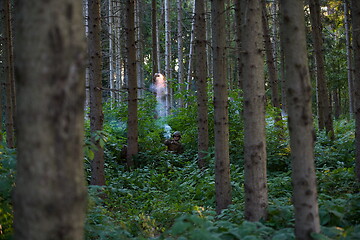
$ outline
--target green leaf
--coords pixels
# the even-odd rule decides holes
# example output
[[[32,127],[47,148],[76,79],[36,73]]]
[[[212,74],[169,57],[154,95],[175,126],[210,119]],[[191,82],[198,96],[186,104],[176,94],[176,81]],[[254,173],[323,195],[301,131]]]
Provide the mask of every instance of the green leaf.
[[[331,239],[324,235],[320,233],[311,233],[311,237],[316,240],[331,240]]]
[[[189,229],[192,225],[191,223],[182,221],[178,221],[180,222],[176,222],[171,229],[171,232],[176,235],[184,233],[185,231]]]

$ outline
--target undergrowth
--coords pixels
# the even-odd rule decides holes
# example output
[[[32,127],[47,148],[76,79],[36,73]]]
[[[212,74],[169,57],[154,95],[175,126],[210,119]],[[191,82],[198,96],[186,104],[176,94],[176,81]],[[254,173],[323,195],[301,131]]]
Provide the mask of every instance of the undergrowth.
[[[193,105],[184,110],[179,110],[166,119],[156,119],[152,113],[156,103],[149,101],[140,105],[139,118],[139,141],[140,153],[135,157],[136,167],[131,172],[126,169],[122,151],[123,147],[126,143],[126,106],[120,104],[115,112],[112,106],[106,104],[104,131],[96,133],[105,148],[106,163],[106,186],[101,187],[89,186],[88,212],[85,227],[86,239],[156,239],[163,240],[167,239],[222,240],[239,239],[244,240],[267,239],[281,240],[294,239],[294,215],[292,203],[292,195],[289,140],[285,119],[279,122],[274,122],[275,111],[268,113],[267,120],[268,185],[269,195],[268,219],[255,223],[246,221],[243,214],[244,206],[243,141],[243,122],[241,118],[240,106],[230,101],[230,141],[232,204],[218,216],[215,211],[214,150],[210,147],[207,157],[207,169],[199,170],[197,166],[197,135],[196,118],[197,110]],[[336,139],[331,141],[323,131],[318,131],[315,150],[319,203],[319,210],[322,233],[313,235],[313,239],[360,239],[360,200],[359,185],[355,182],[354,165],[354,122],[346,119],[334,121]],[[11,239],[13,215],[12,211],[11,194],[14,183],[15,152],[1,146],[0,173],[0,222],[2,229],[1,239]],[[181,131],[186,153],[179,155],[174,155],[165,151],[164,138],[164,124],[170,125],[173,131]],[[87,139],[84,147],[86,174],[90,174],[88,163],[92,160],[94,148]],[[211,132],[210,146],[214,141]],[[210,117],[214,110],[210,106]],[[85,138],[90,139],[89,130]],[[89,123],[85,123],[88,130]]]

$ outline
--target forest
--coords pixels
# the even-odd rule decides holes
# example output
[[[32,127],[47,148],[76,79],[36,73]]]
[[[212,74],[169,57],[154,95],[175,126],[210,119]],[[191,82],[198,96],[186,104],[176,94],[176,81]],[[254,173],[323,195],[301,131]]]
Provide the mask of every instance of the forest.
[[[115,240],[147,239],[170,240],[311,240],[360,240],[360,1],[356,0],[104,0],[46,0],[0,0],[0,239],[58,240],[62,239]]]

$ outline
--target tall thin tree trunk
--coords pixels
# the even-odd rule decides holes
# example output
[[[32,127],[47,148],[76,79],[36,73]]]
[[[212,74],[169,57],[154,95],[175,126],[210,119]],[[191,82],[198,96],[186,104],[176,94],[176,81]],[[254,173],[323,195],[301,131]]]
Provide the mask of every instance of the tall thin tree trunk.
[[[245,12],[252,14],[244,14],[242,33],[242,42],[244,51],[243,56],[244,110],[244,140],[245,182],[245,219],[252,221],[258,221],[266,218],[267,214],[268,196],[267,186],[266,157],[265,122],[265,87],[263,67],[263,56],[262,51],[263,47],[262,14],[261,0],[254,1],[242,1],[242,6]]]
[[[346,44],[347,67],[348,88],[349,100],[349,112],[351,115],[354,114],[354,97],[353,68],[353,64],[351,40],[351,34],[349,16],[349,9],[348,11],[349,0],[344,0],[344,22],[345,26]]]
[[[143,44],[142,23],[142,1],[140,0],[136,0],[135,3],[135,31],[136,51],[136,57],[137,59],[136,64],[137,70],[138,98],[142,98],[144,91],[145,85],[144,80],[143,61],[144,63],[143,50]]]
[[[158,47],[157,22],[157,7],[156,0],[152,0],[152,43],[152,76],[156,75],[154,74],[160,72],[158,61]]]
[[[211,80],[213,78],[213,74],[212,72],[213,68],[212,63],[213,63],[212,58],[212,48],[210,43],[212,42],[212,29],[211,18],[211,14],[208,18],[208,19],[206,22],[206,26],[207,32],[206,30],[207,37],[206,35],[207,43],[207,62],[208,76]],[[211,7],[209,3],[209,5],[207,4],[211,1],[206,1],[205,8],[205,10],[207,13],[211,10],[209,10]]]
[[[325,127],[327,133],[333,138],[333,128],[332,115],[330,110],[329,95],[325,77],[324,55],[323,52],[322,27],[321,23],[320,4],[319,0],[310,0],[310,11],[312,27],[312,34],[314,42],[314,47],[316,63],[316,75],[317,83],[318,103],[318,107],[319,129],[324,129]]]
[[[354,60],[354,68],[355,72],[354,77],[354,98],[355,104],[354,108],[356,127],[355,133],[356,139],[355,138],[356,144],[356,155],[355,170],[357,181],[360,182],[360,57],[359,59],[360,53],[360,2],[356,0],[351,0],[351,7],[353,42],[354,56],[356,56]]]
[[[177,0],[178,18],[178,37],[177,35],[178,43],[178,75],[179,91],[183,93],[185,89],[184,86],[184,72],[183,53],[183,31],[182,26],[183,22],[182,9],[182,0]],[[182,94],[181,93],[181,96],[179,100],[179,107],[182,108],[184,107],[184,98]]]
[[[127,0],[126,10],[127,14],[126,15],[127,19],[126,23],[127,43],[128,63],[127,67],[128,71],[128,118],[127,145],[127,164],[129,168],[132,168],[134,165],[133,157],[138,154],[138,103],[137,85],[136,56],[135,25],[134,13],[135,9],[135,0]]]
[[[241,44],[241,30],[242,26],[241,21],[242,23],[241,8],[241,0],[234,0],[235,2],[235,14],[236,32],[236,36],[235,40],[237,52],[236,50],[236,72],[238,79],[238,86],[241,90],[243,88],[242,77],[242,64],[241,60],[242,56],[241,49],[242,49]]]
[[[4,13],[5,17],[4,28],[5,43],[4,52],[6,68],[6,83],[5,81],[6,91],[6,120],[5,118],[6,126],[6,141],[9,148],[15,148],[14,125],[14,115],[15,103],[14,99],[15,95],[14,84],[15,79],[14,76],[14,71],[13,44],[12,27],[11,20],[11,7],[10,0],[3,0],[2,4],[4,4]]]
[[[262,8],[262,18],[265,47],[266,57],[266,61],[269,74],[269,79],[271,86],[272,99],[271,97],[273,107],[280,109],[280,104],[278,90],[278,79],[275,61],[274,58],[274,53],[273,44],[272,44],[269,31],[268,20],[266,5],[266,0],[261,0]],[[275,119],[276,122],[281,120],[281,112],[279,112],[279,114]]]
[[[286,92],[287,86],[286,88],[285,71],[285,59],[283,45],[284,47],[283,39],[280,35],[280,61],[281,85],[281,103],[282,103],[281,107],[282,115],[287,116],[287,111],[288,113],[287,106]]]
[[[102,63],[101,40],[100,34],[101,32],[100,9],[100,0],[88,0],[88,26],[89,30],[88,37],[89,72],[89,83],[90,105],[90,130],[92,134],[92,142],[96,148],[94,151],[94,157],[91,163],[91,179],[90,184],[95,185],[105,185],[104,160],[104,150],[100,143],[101,132],[103,128],[103,120],[104,118],[102,108]]]
[[[86,65],[85,74],[85,103],[84,110],[89,109],[90,103],[89,83],[89,67],[90,66]],[[88,0],[82,0],[83,8],[83,15],[85,27],[85,35],[87,39],[89,31],[88,22],[88,17],[89,13],[88,8]]]
[[[224,209],[226,209],[231,202],[230,160],[229,157],[229,137],[228,104],[228,95],[227,88],[226,67],[225,34],[225,11],[224,0],[211,0],[212,30],[213,35],[212,38],[213,55],[214,93],[214,112],[215,118],[214,120],[215,124],[214,128],[215,132],[215,180],[216,202],[216,211],[218,214]]]
[[[113,0],[109,0],[108,3],[108,20],[109,24],[108,28],[109,40],[109,80],[110,94],[110,98],[111,102],[113,102],[115,98],[115,91],[112,90],[116,87],[114,87],[116,70],[115,69],[115,58],[116,60],[115,54],[115,50],[116,46],[114,30],[115,26],[114,21],[114,5]]]
[[[208,105],[207,82],[207,66],[206,43],[206,39],[205,0],[195,0],[195,14],[194,18],[195,24],[194,34],[195,38],[195,80],[197,84],[198,113],[198,165],[200,168],[204,168],[206,164],[205,159],[209,146],[208,119]]]
[[[169,114],[172,107],[172,89],[171,84],[170,82],[172,78],[171,63],[171,31],[170,10],[170,0],[164,0],[164,4],[165,22],[165,74],[167,81],[167,85],[166,106],[166,113]]]
[[[281,0],[282,21],[281,30],[281,36],[283,39],[285,58],[287,91],[288,113],[289,114],[288,121],[290,136],[290,141],[292,164],[293,201],[295,212],[295,238],[307,240],[313,239],[310,234],[314,232],[318,233],[320,230],[319,216],[317,200],[317,196],[316,179],[314,163],[314,131],[311,104],[311,87],[307,55],[305,27],[304,10],[304,5],[303,1],[291,0]]]
[[[3,140],[3,100],[2,102],[4,90],[3,85],[4,87],[5,71],[5,67],[3,63],[0,67],[0,100],[1,98],[0,105],[0,144],[2,144]],[[0,51],[4,53],[5,39],[4,37],[5,33],[5,28],[4,24],[1,24],[0,25]],[[4,4],[0,3],[0,21],[3,23],[5,22],[5,13]],[[0,61],[5,62],[5,58],[3,54],[1,54],[0,57]]]
[[[15,6],[16,12],[15,31],[15,65],[17,76],[18,117],[17,132],[17,170],[14,194],[14,239],[43,240],[84,239],[84,227],[87,191],[85,185],[83,149],[84,127],[84,65],[86,58],[85,34],[82,14],[81,1],[74,1],[70,0],[41,2],[34,0],[17,1]]]
[[[193,7],[192,21],[190,37],[189,58],[188,56],[188,66],[187,85],[187,90],[193,89],[192,88],[193,84],[193,80],[194,62],[194,41],[195,35],[194,37],[195,20],[194,15],[195,17],[195,3]]]
[[[333,91],[334,107],[334,115],[335,119],[339,119],[339,118],[341,114],[341,107],[339,99],[339,89],[334,89]]]

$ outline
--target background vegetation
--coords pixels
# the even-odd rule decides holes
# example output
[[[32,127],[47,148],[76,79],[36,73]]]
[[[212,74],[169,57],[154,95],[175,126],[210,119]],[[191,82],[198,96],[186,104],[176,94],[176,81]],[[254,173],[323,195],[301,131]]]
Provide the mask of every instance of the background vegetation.
[[[291,203],[292,190],[291,185],[290,149],[285,121],[281,122],[279,126],[274,126],[274,111],[267,114],[267,134],[269,206],[267,221],[253,223],[245,221],[243,215],[244,192],[243,187],[243,154],[241,106],[237,100],[231,101],[230,110],[231,173],[233,192],[233,204],[218,217],[215,213],[214,166],[213,152],[208,152],[208,168],[202,171],[198,169],[196,161],[196,130],[196,105],[191,105],[186,110],[179,110],[167,118],[160,120],[154,118],[155,100],[150,96],[141,102],[139,115],[140,123],[139,143],[141,151],[136,160],[136,168],[132,171],[126,171],[125,160],[121,158],[121,150],[126,141],[126,104],[118,102],[116,107],[105,104],[105,118],[104,131],[97,134],[103,141],[106,157],[106,186],[102,187],[89,186],[88,215],[86,225],[86,239],[93,239],[294,239],[293,227],[294,223],[293,209]],[[360,202],[359,185],[355,182],[354,169],[354,120],[343,118],[335,122],[336,139],[331,142],[323,131],[316,132],[317,139],[315,148],[322,233],[313,237],[316,239],[360,239]],[[12,227],[11,193],[14,183],[15,152],[1,146],[0,191],[0,220],[3,234],[0,239],[11,239]],[[163,125],[166,121],[172,127],[172,131],[179,130],[183,133],[182,141],[187,151],[181,155],[174,155],[165,151]],[[92,159],[92,147],[87,140],[84,147],[86,164]],[[107,194],[99,196],[99,188]],[[88,163],[86,169],[88,178],[90,170]],[[87,130],[87,139],[90,134]]]

